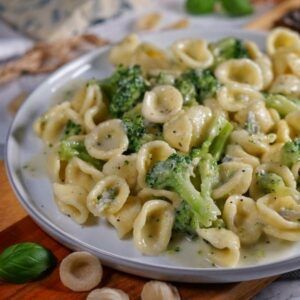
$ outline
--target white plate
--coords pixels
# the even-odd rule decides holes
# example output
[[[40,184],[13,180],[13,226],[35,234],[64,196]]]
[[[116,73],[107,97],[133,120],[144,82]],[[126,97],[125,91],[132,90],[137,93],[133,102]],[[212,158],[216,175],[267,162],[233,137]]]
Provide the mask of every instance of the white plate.
[[[75,250],[86,250],[98,256],[103,263],[116,269],[145,277],[186,282],[229,282],[254,279],[282,273],[300,268],[300,244],[295,243],[290,245],[280,252],[266,253],[266,257],[253,265],[246,265],[235,268],[206,268],[196,267],[201,260],[200,256],[195,253],[186,254],[184,261],[176,259],[173,255],[166,255],[155,257],[143,256],[135,249],[131,240],[119,240],[115,230],[102,221],[95,221],[84,227],[76,224],[69,218],[59,212],[53,200],[53,196],[50,182],[43,170],[42,161],[46,159],[38,154],[42,151],[42,143],[35,135],[32,130],[33,121],[49,107],[53,105],[55,96],[62,87],[70,86],[70,81],[76,82],[80,79],[101,78],[111,73],[112,69],[107,60],[108,49],[104,48],[86,55],[62,68],[55,73],[33,92],[18,112],[8,134],[6,149],[6,166],[11,184],[21,203],[33,219],[50,235],[65,245]],[[265,38],[263,34],[241,31],[212,31],[208,28],[206,32],[201,32],[197,29],[158,33],[144,36],[144,40],[154,43],[161,47],[167,47],[176,39],[192,37],[204,38],[210,40],[215,40],[227,36],[235,36],[240,38],[253,40],[263,47]],[[31,160],[30,169],[23,168]],[[37,169],[31,172],[32,164]]]

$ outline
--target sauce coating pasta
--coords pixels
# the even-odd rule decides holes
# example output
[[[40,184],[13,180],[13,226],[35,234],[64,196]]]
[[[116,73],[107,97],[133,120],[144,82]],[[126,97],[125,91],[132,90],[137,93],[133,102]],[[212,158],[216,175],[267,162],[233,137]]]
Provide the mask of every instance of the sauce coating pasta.
[[[110,76],[87,81],[76,92],[73,98],[50,108],[34,122],[34,131],[47,147],[49,176],[53,184],[54,199],[60,211],[82,226],[102,226],[96,222],[88,222],[89,218],[102,218],[114,229],[120,239],[132,237],[134,247],[143,254],[152,256],[181,251],[179,246],[175,251],[169,249],[175,240],[193,243],[197,240],[206,246],[200,255],[214,266],[233,267],[239,265],[244,249],[255,247],[263,240],[268,238],[289,241],[300,241],[300,39],[299,34],[288,29],[278,28],[271,32],[266,41],[266,54],[253,41],[244,41],[231,37],[212,42],[201,39],[187,39],[174,42],[167,50],[142,41],[133,33],[111,49],[109,56],[110,62],[117,67]],[[158,299],[165,297],[179,299],[177,292],[170,287],[156,281],[146,284],[141,298],[148,299],[147,292],[152,291]],[[120,291],[100,289],[91,293],[88,298],[95,298],[102,294],[127,299]]]

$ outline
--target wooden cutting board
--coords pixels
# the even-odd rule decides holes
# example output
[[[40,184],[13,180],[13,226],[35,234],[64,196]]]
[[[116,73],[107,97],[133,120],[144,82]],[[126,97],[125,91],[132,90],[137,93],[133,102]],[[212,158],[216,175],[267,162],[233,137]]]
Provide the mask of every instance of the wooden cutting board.
[[[31,219],[22,208],[18,202],[9,185],[6,175],[3,162],[0,162],[0,185],[1,189],[0,200],[0,251],[9,246],[15,243],[27,241],[36,242],[46,247],[52,251],[56,257],[59,263],[71,251],[53,239],[39,228]],[[250,299],[278,277],[272,277],[263,279],[237,283],[227,284],[184,284],[174,283],[179,289],[182,299],[187,300],[245,300]],[[85,299],[88,293],[76,293],[69,290],[61,284],[58,273],[58,266],[54,271],[44,279],[34,282],[20,285],[0,283],[0,299],[3,300],[45,300],[58,300]],[[129,295],[131,300],[139,299],[143,284],[149,280],[117,271],[110,268],[104,268],[104,275],[100,287],[105,286],[122,289]]]

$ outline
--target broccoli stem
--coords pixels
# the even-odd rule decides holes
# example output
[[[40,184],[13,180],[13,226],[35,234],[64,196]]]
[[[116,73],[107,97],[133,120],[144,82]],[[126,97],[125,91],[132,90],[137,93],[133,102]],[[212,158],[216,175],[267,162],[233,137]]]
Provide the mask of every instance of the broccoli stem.
[[[210,152],[217,162],[218,161],[219,161],[222,155],[226,145],[229,137],[233,129],[233,125],[229,122],[226,122],[225,126],[223,128],[220,133],[212,143],[210,148]]]
[[[213,200],[209,201],[207,197],[205,198],[201,196],[200,192],[196,190],[192,183],[190,181],[189,177],[187,176],[174,175],[174,179],[176,183],[176,192],[189,204],[191,208],[197,216],[200,223],[199,226],[207,227],[211,225],[212,221],[214,221],[219,213],[218,209],[213,202]]]
[[[300,103],[298,103],[282,95],[276,94],[278,95],[272,94],[270,94],[265,97],[265,102],[267,107],[270,108],[277,110],[281,117],[285,117],[288,113],[295,111],[300,111]]]

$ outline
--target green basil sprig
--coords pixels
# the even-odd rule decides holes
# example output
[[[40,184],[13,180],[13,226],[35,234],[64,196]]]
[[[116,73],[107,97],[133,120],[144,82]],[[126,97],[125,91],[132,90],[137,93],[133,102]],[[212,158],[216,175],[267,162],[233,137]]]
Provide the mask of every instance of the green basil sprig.
[[[53,254],[47,249],[38,244],[29,242],[24,242],[13,245],[5,249],[0,255],[0,279],[8,282],[17,283],[24,283],[38,278],[44,275],[48,271],[54,267],[56,263],[56,260]]]

